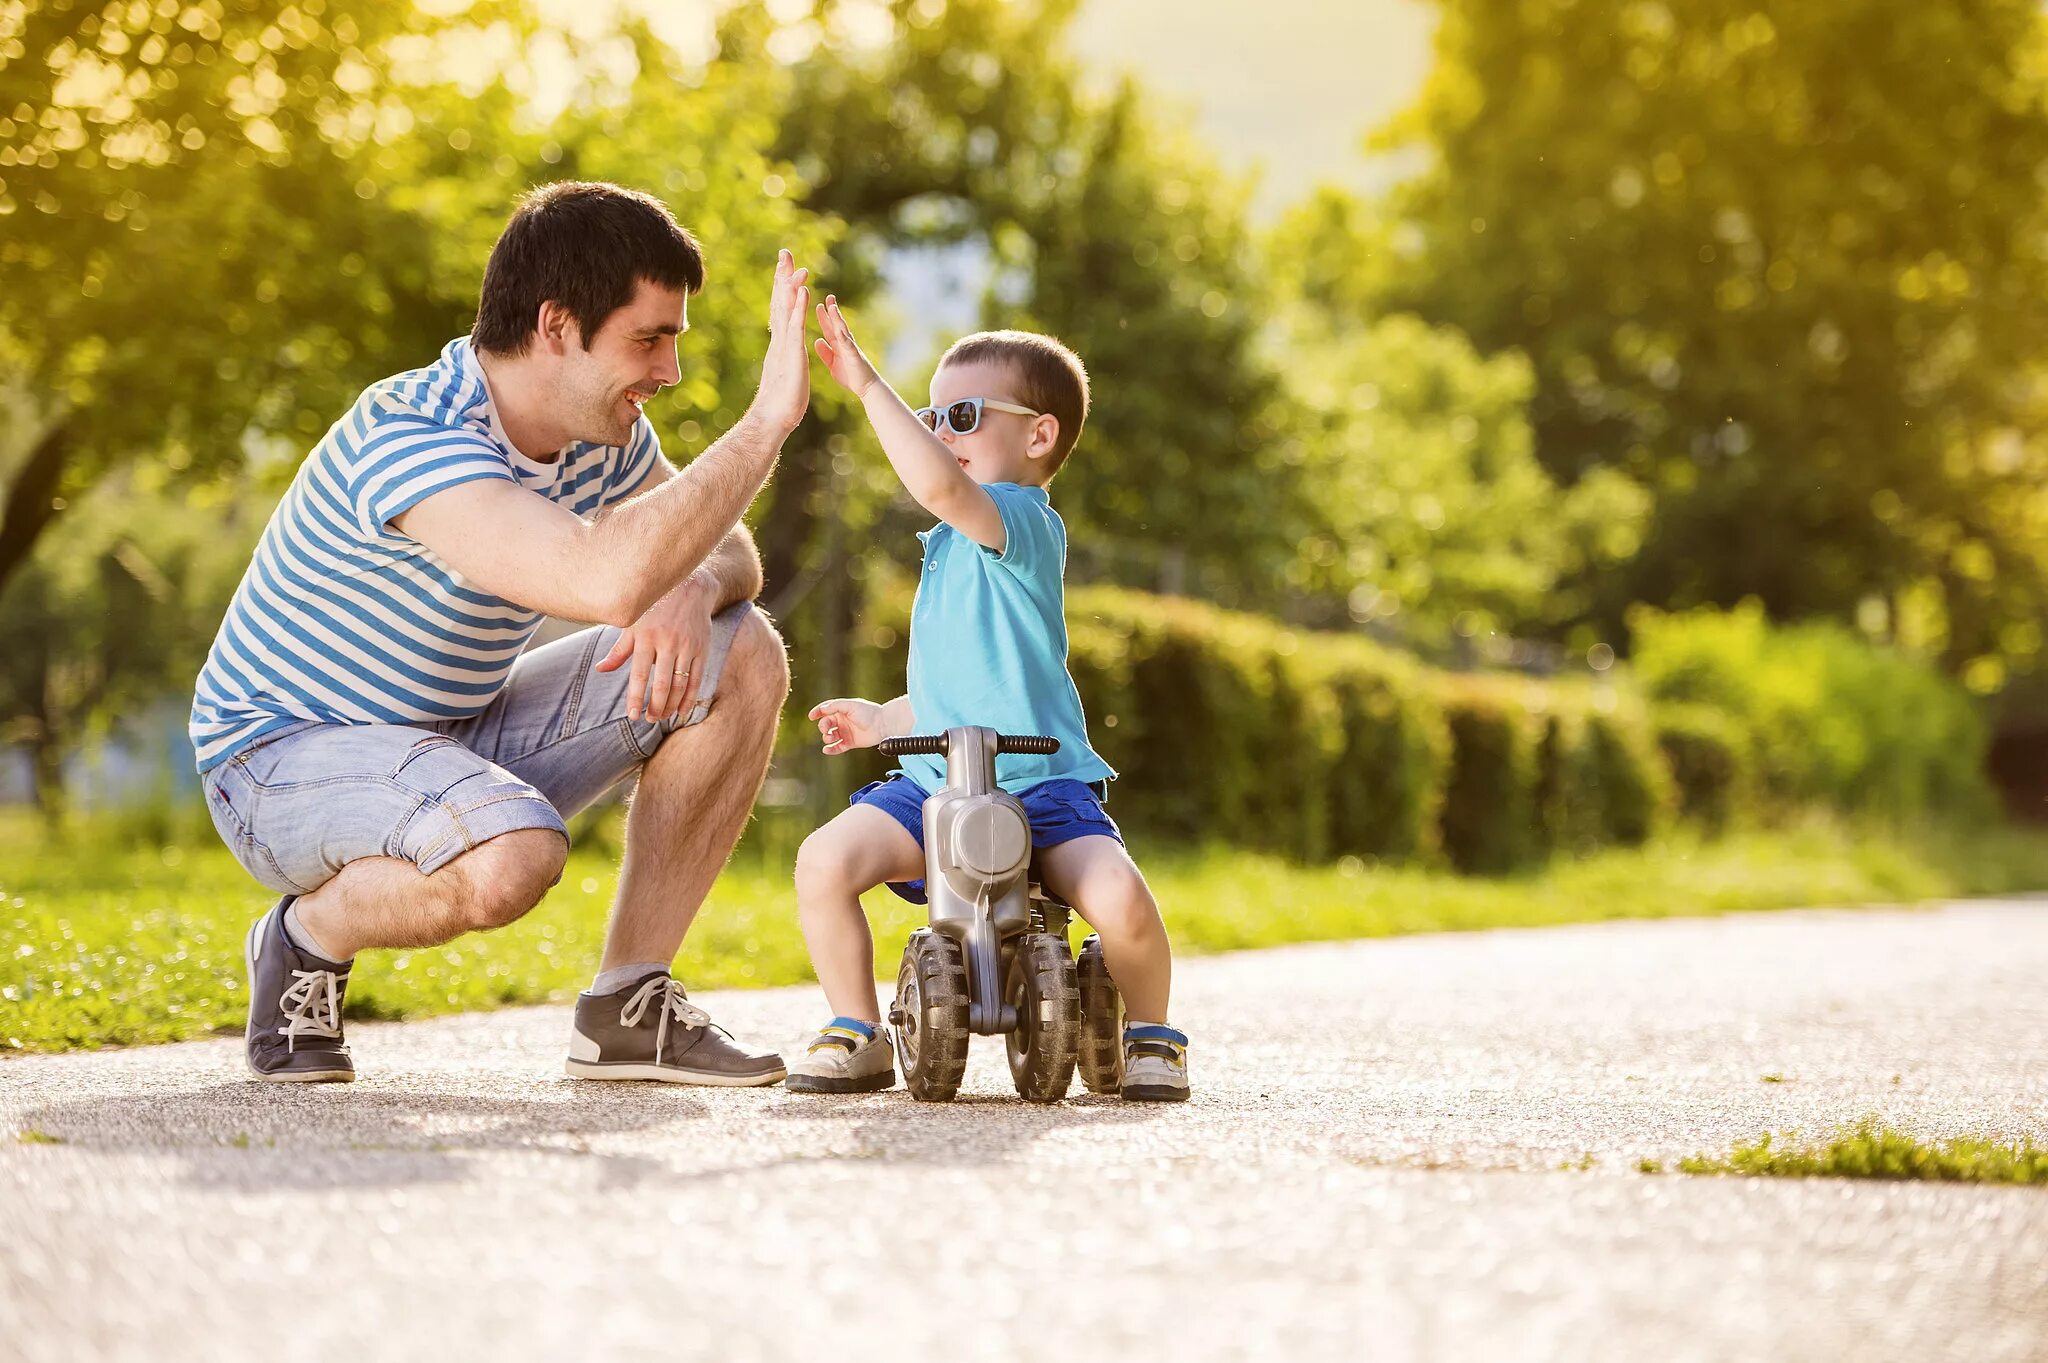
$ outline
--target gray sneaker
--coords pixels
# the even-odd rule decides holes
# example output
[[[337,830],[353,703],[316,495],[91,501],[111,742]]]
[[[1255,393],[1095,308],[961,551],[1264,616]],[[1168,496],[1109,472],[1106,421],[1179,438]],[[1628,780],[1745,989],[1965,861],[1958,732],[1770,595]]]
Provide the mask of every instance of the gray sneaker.
[[[345,1082],[354,1080],[355,1071],[343,1036],[341,1013],[350,967],[298,949],[284,930],[284,913],[294,897],[287,896],[253,924],[244,946],[250,992],[246,1039],[246,1063],[256,1078],[276,1082]]]
[[[779,1054],[753,1052],[740,1046],[701,1009],[687,1001],[683,987],[664,972],[650,975],[610,995],[579,994],[565,1072],[575,1078],[604,1080],[642,1080],[724,1086],[758,1086],[782,1081],[786,1071]]]

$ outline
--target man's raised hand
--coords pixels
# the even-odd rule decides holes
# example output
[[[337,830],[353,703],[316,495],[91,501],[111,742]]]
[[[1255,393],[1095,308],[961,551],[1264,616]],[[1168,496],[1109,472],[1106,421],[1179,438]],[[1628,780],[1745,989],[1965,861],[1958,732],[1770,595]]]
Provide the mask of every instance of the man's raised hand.
[[[806,349],[807,317],[809,308],[808,269],[796,267],[789,250],[779,251],[771,297],[769,322],[770,340],[752,413],[784,437],[801,422],[809,402],[809,356]]]

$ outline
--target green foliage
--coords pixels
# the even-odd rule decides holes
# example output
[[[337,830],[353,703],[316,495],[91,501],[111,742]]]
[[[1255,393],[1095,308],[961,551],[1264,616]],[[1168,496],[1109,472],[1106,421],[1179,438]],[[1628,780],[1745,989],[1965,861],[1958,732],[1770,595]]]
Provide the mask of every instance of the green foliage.
[[[1583,855],[1602,845],[1638,846],[1659,831],[1670,819],[1675,801],[1671,775],[1640,701],[1609,684],[1593,689],[1554,682],[1549,689],[1549,706],[1537,752],[1534,799],[1541,847]]]
[[[2048,886],[2048,839],[2007,833],[1925,841],[1891,834],[1862,836],[1817,824],[1705,844],[1683,835],[1503,880],[1466,878],[1417,867],[1368,866],[1360,857],[1308,869],[1281,858],[1226,849],[1140,842],[1138,854],[1182,953],[1234,950],[1294,942],[1865,902],[1887,903]],[[76,1050],[240,1033],[245,1015],[243,934],[270,901],[214,840],[188,847],[138,844],[126,832],[75,822],[56,840],[19,812],[0,815],[0,1021],[0,1052]],[[617,866],[610,854],[578,846],[557,889],[518,924],[430,949],[372,953],[352,975],[348,1013],[355,1018],[410,1018],[511,1005],[569,1001],[594,973]],[[796,984],[812,978],[791,905],[787,860],[777,865],[734,864],[721,877],[679,957],[678,972],[695,989]],[[886,975],[920,911],[882,889],[867,896],[881,971]]]
[[[1529,704],[1528,688],[1518,683],[1494,678],[1450,677],[1437,690],[1449,724],[1450,754],[1442,817],[1442,847],[1452,866],[1467,873],[1498,873],[1523,865],[1536,851],[1535,791],[1542,726]]]
[[[393,50],[517,15],[508,5],[482,5],[458,21],[428,17],[409,4],[377,3],[326,9],[204,0],[181,8],[30,3],[0,11],[0,320],[0,384],[33,452],[0,450],[9,483],[0,535],[0,584],[20,566],[50,513],[79,498],[109,470],[145,456],[203,474],[240,465],[252,431],[300,443],[318,437],[362,384],[434,349],[474,314],[473,276],[436,270],[437,205],[507,197],[515,162],[460,157],[434,115],[458,108],[472,121],[506,109],[503,98],[465,99],[395,78]],[[444,182],[455,174],[465,190],[451,195]]]
[[[1745,730],[1730,715],[1709,705],[1678,703],[1658,704],[1652,711],[1656,737],[1676,786],[1679,815],[1716,832],[1725,829],[1750,800],[1752,747]]]
[[[2000,1141],[1959,1136],[1933,1145],[1867,1117],[1852,1127],[1845,1127],[1824,1143],[1800,1142],[1789,1132],[1776,1139],[1770,1133],[1721,1157],[1698,1155],[1680,1161],[1684,1173],[1795,1177],[1827,1177],[2004,1184],[2048,1184],[2048,1150],[2030,1140]]]
[[[985,324],[1049,331],[1072,345],[1096,377],[1096,408],[1059,484],[1081,574],[1091,580],[1191,590],[1221,602],[1271,605],[1306,506],[1302,477],[1268,427],[1275,375],[1252,343],[1261,324],[1253,244],[1244,217],[1247,192],[1130,84],[1095,96],[1064,38],[1073,0],[951,0],[943,4],[890,0],[890,41],[874,44],[839,24],[844,6],[826,5],[813,49],[792,66],[777,148],[805,180],[805,206],[847,223],[847,257],[857,283],[871,277],[887,248],[964,244],[994,272],[982,304]],[[775,26],[751,6],[727,23],[726,59],[746,60]],[[850,432],[852,445],[873,461],[865,429]],[[908,376],[890,375],[901,390],[916,391]]]
[[[1970,697],[1927,664],[1858,638],[1846,629],[1822,622],[1774,628],[1754,601],[1728,612],[1705,608],[1668,615],[1642,606],[1631,612],[1633,672],[1653,699],[1711,705],[1733,717],[1748,735],[1747,763],[1757,774],[1762,795],[1780,804],[1819,802],[1839,809],[1908,817],[1932,811],[1975,818],[1991,808],[1983,770],[1985,725]]]
[[[62,816],[61,759],[91,737],[103,736],[117,719],[147,709],[164,695],[167,680],[196,676],[221,608],[246,565],[247,555],[269,510],[267,498],[231,500],[231,489],[218,484],[182,489],[168,488],[161,468],[145,467],[113,477],[70,513],[65,535],[45,538],[26,566],[0,593],[0,724],[0,744],[17,744],[32,755],[40,802],[51,817]]]
[[[1622,473],[1605,469],[1562,490],[1537,459],[1527,411],[1535,384],[1527,358],[1512,349],[1483,357],[1458,330],[1399,314],[1362,322],[1335,304],[1341,293],[1292,293],[1301,282],[1278,290],[1279,324],[1267,336],[1272,360],[1284,370],[1285,398],[1273,424],[1285,433],[1285,460],[1311,494],[1307,522],[1287,571],[1289,586],[1315,604],[1307,608],[1327,623],[1348,616],[1437,649],[1459,635],[1541,630],[1580,618],[1587,603],[1572,584],[1627,561],[1639,547],[1649,501],[1642,487]],[[1343,229],[1309,212],[1283,225],[1269,246],[1281,271],[1327,247],[1317,233]]]
[[[1885,0],[1828,0],[1767,8],[1742,0],[1666,5],[1620,0],[1440,0],[1435,70],[1419,102],[1377,142],[1421,154],[1428,168],[1378,206],[1315,205],[1313,221],[1356,242],[1350,269],[1335,249],[1303,254],[1307,277],[1363,316],[1403,310],[1464,330],[1482,352],[1527,354],[1537,377],[1531,412],[1539,458],[1561,480],[1616,469],[1654,490],[1657,511],[1640,555],[1581,585],[1608,630],[1632,600],[1676,607],[1760,597],[1775,618],[1873,613],[1910,643],[1930,645],[1984,689],[2040,652],[2048,576],[2036,370],[2048,336],[2037,300],[2048,290],[2038,169],[2048,158],[2048,72],[2039,7],[2028,0],[1979,0],[1904,9]]]

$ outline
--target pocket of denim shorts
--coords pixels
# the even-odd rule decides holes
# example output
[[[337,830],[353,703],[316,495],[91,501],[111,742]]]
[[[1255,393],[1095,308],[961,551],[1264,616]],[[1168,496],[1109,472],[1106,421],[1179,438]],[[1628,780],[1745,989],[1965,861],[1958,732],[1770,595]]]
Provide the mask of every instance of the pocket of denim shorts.
[[[211,774],[203,781],[209,810],[217,833],[240,865],[265,886],[287,893],[302,893],[306,888],[284,876],[277,860],[269,848],[253,831],[254,805],[258,788],[250,777],[231,763],[217,775]]]
[[[419,739],[407,749],[390,773],[391,779],[431,801],[441,801],[452,787],[491,765],[452,738],[435,735]]]

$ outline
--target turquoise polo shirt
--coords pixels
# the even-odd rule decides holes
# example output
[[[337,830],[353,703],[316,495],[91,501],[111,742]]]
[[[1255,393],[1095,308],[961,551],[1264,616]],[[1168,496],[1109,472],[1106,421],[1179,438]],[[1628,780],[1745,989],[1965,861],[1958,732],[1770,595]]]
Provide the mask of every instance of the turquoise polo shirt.
[[[943,522],[919,535],[924,554],[910,628],[907,689],[918,733],[939,733],[953,726],[980,725],[1008,734],[1047,734],[1062,742],[1056,755],[1004,754],[997,757],[997,784],[1014,794],[1045,781],[1067,778],[1089,783],[1113,779],[1116,773],[1088,744],[1082,703],[1067,668],[1068,638],[1064,616],[1065,528],[1043,488],[1001,483],[983,486],[999,510],[1005,530],[1005,547],[999,555]],[[931,793],[945,784],[943,756],[906,755],[898,770]]]

